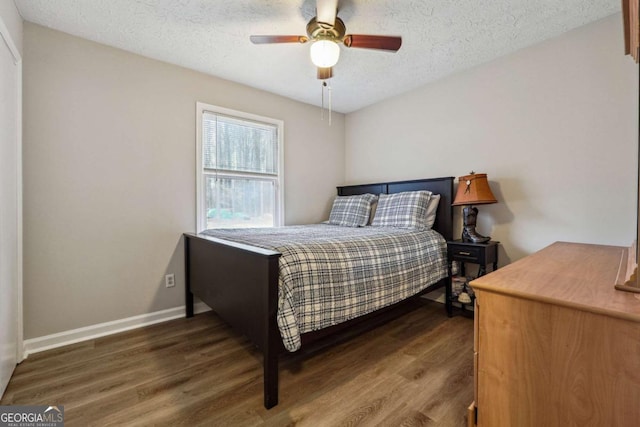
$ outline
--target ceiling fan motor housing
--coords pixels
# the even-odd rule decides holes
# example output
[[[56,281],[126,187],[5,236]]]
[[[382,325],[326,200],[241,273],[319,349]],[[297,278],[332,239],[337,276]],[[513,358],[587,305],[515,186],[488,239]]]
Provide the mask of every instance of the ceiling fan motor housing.
[[[308,36],[312,40],[330,40],[340,42],[343,40],[346,33],[346,28],[344,23],[340,18],[336,17],[334,25],[320,22],[319,23],[315,17],[309,21],[306,28]]]

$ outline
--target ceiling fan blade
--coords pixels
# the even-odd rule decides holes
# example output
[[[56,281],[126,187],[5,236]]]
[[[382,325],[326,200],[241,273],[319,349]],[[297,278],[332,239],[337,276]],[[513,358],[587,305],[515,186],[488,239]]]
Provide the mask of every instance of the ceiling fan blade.
[[[344,43],[347,47],[377,49],[395,51],[399,50],[402,44],[402,38],[397,36],[364,35],[347,35],[344,39]]]
[[[333,76],[332,67],[325,67],[327,68],[322,67],[318,67],[317,70],[317,78],[321,80],[327,79],[332,77]]]
[[[317,22],[327,24],[333,27],[337,14],[338,0],[317,0],[316,5],[317,18]]]
[[[251,35],[250,38],[251,42],[255,44],[283,43],[305,43],[309,40],[306,36],[290,35]]]

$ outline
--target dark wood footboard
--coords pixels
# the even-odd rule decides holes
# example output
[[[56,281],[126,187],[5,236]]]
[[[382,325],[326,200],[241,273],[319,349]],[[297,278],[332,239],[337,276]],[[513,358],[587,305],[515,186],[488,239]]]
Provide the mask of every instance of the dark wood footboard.
[[[268,409],[278,404],[278,356],[284,349],[277,323],[279,252],[272,251],[202,235],[185,232],[185,262],[186,284],[185,289],[186,317],[193,316],[194,295],[198,297],[237,331],[248,337],[263,352],[264,366],[264,405]],[[453,177],[338,187],[338,196],[368,193],[395,193],[405,191],[428,190],[441,195],[434,228],[448,240],[452,239],[452,215]],[[357,323],[370,322],[381,313],[377,312],[324,330],[301,335],[303,344]],[[446,278],[421,293],[443,286]]]
[[[246,336],[262,351],[264,360],[264,404],[267,409],[276,405],[278,401],[278,355],[283,347],[276,321],[278,302],[278,261],[281,253],[205,236],[185,233],[186,317],[193,317],[193,303],[194,295],[203,301],[236,330]]]

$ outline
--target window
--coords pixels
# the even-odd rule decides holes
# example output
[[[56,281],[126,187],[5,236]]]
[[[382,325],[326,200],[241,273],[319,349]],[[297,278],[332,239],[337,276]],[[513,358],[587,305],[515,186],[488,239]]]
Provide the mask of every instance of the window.
[[[283,196],[281,187],[282,175],[282,143],[283,121],[248,114],[201,103],[197,103],[197,221],[198,231],[211,228],[271,227],[282,224]]]

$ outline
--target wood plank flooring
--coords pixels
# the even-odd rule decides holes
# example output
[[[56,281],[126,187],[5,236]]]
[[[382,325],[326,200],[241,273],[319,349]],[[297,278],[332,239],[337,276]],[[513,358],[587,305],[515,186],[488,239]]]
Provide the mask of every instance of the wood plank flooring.
[[[180,319],[32,355],[18,366],[0,403],[4,405],[64,405],[66,426],[144,426],[148,425],[235,426],[466,426],[466,409],[473,399],[473,320],[462,317],[447,318],[442,304],[420,299],[410,312],[382,326],[339,343],[284,356],[280,362],[280,404],[270,410],[263,408],[262,387],[262,357],[245,338],[234,333],[211,312],[198,315],[191,319]]]

